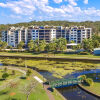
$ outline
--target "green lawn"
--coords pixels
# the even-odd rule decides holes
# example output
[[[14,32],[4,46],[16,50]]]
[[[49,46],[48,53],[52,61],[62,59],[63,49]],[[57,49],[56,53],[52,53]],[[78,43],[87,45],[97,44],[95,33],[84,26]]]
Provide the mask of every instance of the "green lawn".
[[[84,84],[83,87],[92,92],[100,96],[100,74],[96,75],[97,74],[87,74],[87,76],[86,74],[87,78],[92,78],[94,82],[95,83],[91,86],[88,86]],[[98,80],[96,80],[96,77],[98,77]]]
[[[83,87],[90,91],[100,96],[100,82],[94,82],[94,85],[89,87],[90,86],[85,86]]]
[[[15,75],[12,75],[12,70],[10,70],[8,69],[6,73],[10,74],[8,75],[10,76],[5,79],[7,80],[2,80],[2,75],[4,72],[4,70],[2,69],[0,69],[0,85],[2,85],[9,82],[14,79],[14,78],[19,77],[24,74],[18,71],[15,71]]]
[[[5,89],[0,91],[0,100],[26,100],[26,95],[23,91],[22,93],[22,89],[27,85],[30,84],[31,81],[35,81],[36,82],[36,86],[35,87],[29,96],[29,100],[49,100],[49,99],[44,89],[43,90],[43,85],[41,84],[33,78],[31,77],[33,76],[30,76],[26,79],[20,79],[19,77],[19,80],[15,82],[12,83],[17,84],[13,87],[8,87]],[[6,79],[8,80],[16,78],[18,76],[22,76],[22,73],[21,73],[17,71],[16,70],[16,75],[14,76],[10,76]],[[57,92],[53,92],[53,94],[55,98],[55,100],[63,100],[61,96],[58,94],[57,93],[59,92],[55,91]],[[34,74],[34,76],[38,76],[42,81],[43,79],[43,78],[40,74],[33,70],[31,70],[32,74],[30,75]],[[12,71],[13,70],[10,70],[6,71],[10,74]],[[21,69],[26,70],[26,68],[18,67]],[[0,75],[2,75],[2,70],[0,70]],[[6,80],[2,81],[6,83]]]
[[[24,86],[28,85],[33,79],[35,82],[35,78],[34,80],[31,76],[29,77],[27,78],[29,79],[19,79],[16,83],[15,81],[16,86],[14,87],[9,87],[1,91],[0,92],[0,100],[26,100],[26,94],[23,93],[22,90],[24,87]],[[29,100],[49,100],[49,99],[43,88],[42,84],[41,84],[36,81],[37,82],[36,86],[32,92],[31,93],[29,97]],[[16,72],[16,78],[17,76],[18,74],[19,76],[19,72]],[[11,79],[11,76],[7,79],[7,80]],[[36,71],[34,74],[37,75]],[[10,71],[9,72],[10,74]],[[6,84],[6,81],[5,82]]]
[[[83,58],[88,58],[86,59],[91,58],[100,58],[100,56],[96,56],[91,54],[89,55],[85,55],[71,54],[67,54],[63,53],[55,54],[56,55],[49,53],[45,54],[47,53],[40,53],[38,54],[25,52],[0,52],[0,55],[13,55],[14,56],[15,55],[20,56],[18,55],[23,56],[31,56],[36,57],[34,56],[39,57],[47,57],[45,56],[52,57],[58,57],[62,58],[60,57],[69,58],[78,58],[82,59]]]

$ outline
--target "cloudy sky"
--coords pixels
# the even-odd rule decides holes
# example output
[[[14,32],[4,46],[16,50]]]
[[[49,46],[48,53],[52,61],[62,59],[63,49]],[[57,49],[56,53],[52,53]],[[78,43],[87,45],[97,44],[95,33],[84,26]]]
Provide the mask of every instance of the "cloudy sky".
[[[35,20],[39,21],[46,20],[60,20],[77,21],[87,21],[85,20],[98,21],[96,20],[100,21],[100,0],[0,0],[0,24],[16,23],[21,22],[26,22]]]

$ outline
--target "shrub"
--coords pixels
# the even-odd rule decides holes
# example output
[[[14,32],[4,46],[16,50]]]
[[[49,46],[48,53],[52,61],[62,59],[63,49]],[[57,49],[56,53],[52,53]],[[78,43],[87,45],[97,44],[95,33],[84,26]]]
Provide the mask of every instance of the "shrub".
[[[15,75],[15,70],[12,70],[12,75]]]
[[[8,70],[5,66],[4,71],[4,72],[8,72],[6,71]]]
[[[26,75],[26,76],[30,76],[31,72],[31,70],[27,70]]]
[[[87,85],[92,86],[94,82],[93,83],[93,79],[89,78],[87,78],[86,81]]]
[[[10,75],[8,73],[4,73],[2,76],[3,79],[5,79]]]
[[[80,77],[84,80],[86,80],[86,75],[83,75]]]

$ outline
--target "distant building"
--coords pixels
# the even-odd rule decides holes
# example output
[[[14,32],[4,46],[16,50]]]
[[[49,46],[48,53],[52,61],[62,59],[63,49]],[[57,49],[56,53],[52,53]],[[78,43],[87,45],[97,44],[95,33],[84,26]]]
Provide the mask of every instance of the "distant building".
[[[7,44],[12,46],[15,47],[20,43],[18,42],[23,41],[25,44],[26,46],[30,40],[34,40],[38,39],[39,41],[41,40],[45,40],[46,42],[50,42],[54,39],[57,39],[61,37],[66,38],[66,39],[68,42],[73,41],[76,43],[83,43],[81,42],[85,39],[91,38],[92,34],[92,29],[90,28],[85,28],[84,26],[76,27],[78,26],[70,27],[54,26],[31,26],[27,27],[12,27],[9,29],[5,31],[2,31],[2,41],[7,41],[5,42],[9,43]]]

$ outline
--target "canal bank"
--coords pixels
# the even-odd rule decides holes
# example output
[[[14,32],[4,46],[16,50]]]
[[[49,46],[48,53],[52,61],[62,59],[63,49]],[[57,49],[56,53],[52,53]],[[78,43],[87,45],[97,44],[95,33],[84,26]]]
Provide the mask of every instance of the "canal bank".
[[[98,95],[94,93],[93,92],[88,90],[85,88],[80,84],[79,83],[78,87],[83,90],[92,95],[98,98],[99,99],[100,99],[100,95]]]
[[[100,100],[100,98],[99,98],[96,96],[87,92],[88,91],[84,91],[83,89],[76,85],[76,86],[71,87],[73,86],[69,87],[59,88],[56,89],[66,98],[68,99],[66,100]],[[66,78],[79,77],[77,76],[82,75],[86,73],[91,73],[95,72],[100,73],[100,70],[91,70],[89,71],[75,72],[73,74],[67,75],[64,77]],[[47,78],[49,80],[53,79],[54,81],[54,78],[51,73],[44,71],[46,72],[40,72],[40,74]]]
[[[76,86],[75,87],[71,87],[59,89],[56,89],[66,98],[68,99],[66,100],[75,100],[76,97],[76,100],[100,100],[94,96],[91,95],[81,89]],[[66,79],[70,78],[77,77],[84,74],[89,73],[94,73],[92,72],[100,73],[100,70],[98,69],[94,70],[90,70],[80,71],[74,72],[71,74],[66,75],[64,78],[68,78]],[[53,76],[51,75],[53,74],[47,71],[40,71],[38,70],[40,74],[44,76],[47,80],[51,80],[49,79],[53,80],[51,79],[57,79]]]
[[[76,61],[89,62],[100,62],[100,58],[94,58],[80,57],[76,57],[72,56],[74,57],[70,57],[56,56],[52,56],[54,57],[50,56],[49,57],[47,56],[42,56],[44,57],[40,56],[36,56],[26,55],[0,55],[0,58],[4,57],[7,58],[7,57],[10,58],[16,58],[16,59],[20,58],[25,59],[30,59],[43,60],[56,61]]]

